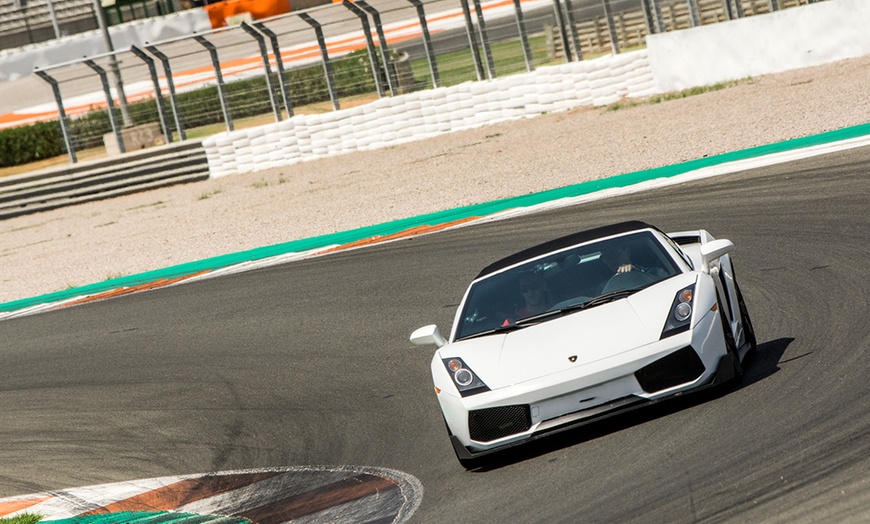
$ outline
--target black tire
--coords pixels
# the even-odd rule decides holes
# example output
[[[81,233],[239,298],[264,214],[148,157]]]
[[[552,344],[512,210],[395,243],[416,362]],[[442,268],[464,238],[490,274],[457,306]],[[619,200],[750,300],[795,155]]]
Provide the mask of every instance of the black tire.
[[[723,309],[720,302],[719,309],[721,322],[724,336],[724,340],[727,352],[732,356],[733,370],[733,382],[736,384],[742,383],[744,376],[744,372],[743,367],[735,341]]]
[[[482,459],[478,458],[461,458],[458,452],[454,447],[454,452],[458,461],[462,467],[468,470],[473,470],[479,468],[482,464]],[[451,439],[451,445],[452,443],[453,435],[451,430],[445,419],[442,414],[442,418],[444,422],[448,435]]]
[[[738,304],[741,317],[741,322],[744,328],[746,339],[750,344],[750,348],[749,352],[752,353],[756,352],[757,348],[757,341],[756,334],[741,291],[735,280],[735,287],[738,300]]]

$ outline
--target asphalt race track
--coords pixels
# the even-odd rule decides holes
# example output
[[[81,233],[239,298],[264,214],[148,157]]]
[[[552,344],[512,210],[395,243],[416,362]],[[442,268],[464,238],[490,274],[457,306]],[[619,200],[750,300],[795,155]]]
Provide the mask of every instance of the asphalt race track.
[[[870,149],[864,148],[509,220],[488,223],[305,261],[5,321],[0,324],[0,497],[133,479],[221,470],[312,465],[353,465],[395,469],[418,478],[425,492],[412,522],[845,522],[870,520],[870,342],[868,261],[870,253]],[[735,265],[761,344],[742,385],[687,397],[530,444],[482,471],[467,472],[455,461],[428,377],[431,351],[408,343],[411,330],[434,321],[447,331],[464,287],[482,266],[517,249],[573,231],[626,219],[643,219],[670,231],[702,227],[736,244]]]

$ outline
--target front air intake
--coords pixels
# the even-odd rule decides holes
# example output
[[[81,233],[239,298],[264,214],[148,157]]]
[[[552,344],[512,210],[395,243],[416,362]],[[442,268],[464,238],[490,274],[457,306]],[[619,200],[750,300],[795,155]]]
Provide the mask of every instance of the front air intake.
[[[705,367],[699,356],[691,347],[687,346],[647,365],[636,372],[635,376],[643,390],[648,393],[652,393],[663,390],[682,384],[694,381],[704,373]]]
[[[527,431],[531,426],[530,406],[526,405],[516,405],[469,411],[469,427],[471,440],[486,442],[505,437],[510,435]]]

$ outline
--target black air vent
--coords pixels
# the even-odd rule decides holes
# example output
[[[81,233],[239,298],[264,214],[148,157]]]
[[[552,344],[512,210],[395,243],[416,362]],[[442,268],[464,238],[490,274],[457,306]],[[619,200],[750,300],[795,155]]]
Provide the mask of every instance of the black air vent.
[[[705,367],[700,358],[691,347],[687,346],[660,359],[642,368],[635,373],[636,378],[645,392],[652,393],[666,389],[695,380],[704,373]]]
[[[469,426],[471,439],[480,442],[486,442],[526,431],[531,427],[530,409],[528,405],[516,405],[469,411]]]

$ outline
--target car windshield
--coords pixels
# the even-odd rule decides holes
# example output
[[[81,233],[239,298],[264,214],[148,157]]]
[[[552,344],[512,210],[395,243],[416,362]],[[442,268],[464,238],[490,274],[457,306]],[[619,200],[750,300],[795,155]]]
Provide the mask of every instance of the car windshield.
[[[580,245],[548,254],[483,278],[473,283],[467,294],[457,328],[455,340],[517,329],[626,297],[633,293],[679,273],[679,268],[651,231],[642,231],[610,239]]]

